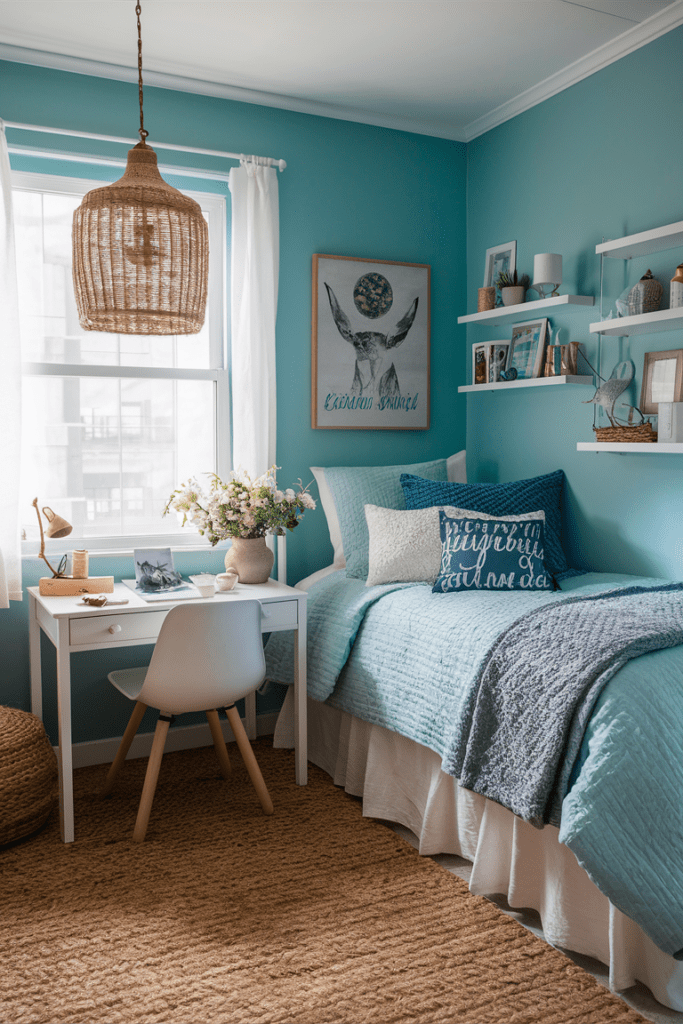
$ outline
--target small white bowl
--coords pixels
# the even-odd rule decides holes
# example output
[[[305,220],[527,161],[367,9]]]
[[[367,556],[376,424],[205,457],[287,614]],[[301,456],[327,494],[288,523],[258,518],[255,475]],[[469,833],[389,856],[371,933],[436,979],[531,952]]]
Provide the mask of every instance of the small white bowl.
[[[230,591],[234,588],[239,578],[237,571],[232,568],[224,573],[217,574],[215,578],[215,586],[217,591],[222,593]]]
[[[213,597],[214,593],[214,576],[210,574],[200,574],[198,575],[190,576],[189,579],[200,593],[201,597],[206,598]]]

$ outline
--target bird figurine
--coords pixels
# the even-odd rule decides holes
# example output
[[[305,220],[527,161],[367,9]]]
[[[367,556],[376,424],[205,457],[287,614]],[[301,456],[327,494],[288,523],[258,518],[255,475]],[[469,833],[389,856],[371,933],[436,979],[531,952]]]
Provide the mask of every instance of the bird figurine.
[[[635,367],[631,359],[617,364],[608,380],[598,387],[593,397],[582,404],[594,404],[602,406],[613,427],[617,425],[614,415],[614,406],[617,399],[629,386],[634,378]]]

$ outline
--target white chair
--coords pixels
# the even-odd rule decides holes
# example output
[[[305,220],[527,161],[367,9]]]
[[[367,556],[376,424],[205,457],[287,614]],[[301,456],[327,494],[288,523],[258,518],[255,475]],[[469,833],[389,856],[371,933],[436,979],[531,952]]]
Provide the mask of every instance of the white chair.
[[[274,813],[272,802],[234,702],[256,689],[266,676],[261,627],[261,605],[255,600],[229,602],[217,600],[210,603],[179,605],[169,611],[162,625],[149,667],[112,671],[108,677],[117,689],[136,704],[100,796],[109,795],[148,705],[160,709],[133,835],[135,841],[142,842],[145,838],[168,729],[176,715],[205,710],[224,779],[231,771],[229,756],[222,734],[217,709],[224,707],[241,754],[265,815]]]

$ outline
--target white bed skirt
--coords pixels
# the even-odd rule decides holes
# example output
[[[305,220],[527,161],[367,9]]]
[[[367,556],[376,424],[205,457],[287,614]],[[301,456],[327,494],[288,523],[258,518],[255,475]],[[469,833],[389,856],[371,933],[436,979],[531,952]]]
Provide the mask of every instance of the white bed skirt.
[[[427,748],[400,735],[309,699],[308,759],[329,774],[337,785],[363,800],[363,816],[401,823],[418,837],[420,854],[452,853],[473,862],[469,889],[479,895],[505,894],[510,907],[535,909],[540,915],[545,938],[553,945],[588,955],[609,966],[610,987],[618,992],[640,981],[648,987],[659,1002],[677,1011],[683,1011],[683,964],[660,951],[633,921],[620,912],[594,885],[568,848],[558,842],[558,830],[550,825],[539,831],[501,806],[458,786],[457,781],[440,770],[440,756]],[[290,688],[275,729],[275,747],[293,747],[292,693]]]

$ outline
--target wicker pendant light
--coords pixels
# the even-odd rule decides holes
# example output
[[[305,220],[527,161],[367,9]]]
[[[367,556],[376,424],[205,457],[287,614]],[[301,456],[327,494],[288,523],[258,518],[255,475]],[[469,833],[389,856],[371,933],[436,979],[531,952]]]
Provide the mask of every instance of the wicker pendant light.
[[[208,275],[208,229],[198,204],[165,182],[158,171],[156,153],[145,142],[148,135],[143,122],[141,8],[139,0],[136,5],[138,33],[138,62],[141,142],[129,151],[125,174],[113,184],[91,190],[74,213],[72,237],[74,289],[80,324],[85,330],[144,335],[192,334],[201,331],[205,316]]]

